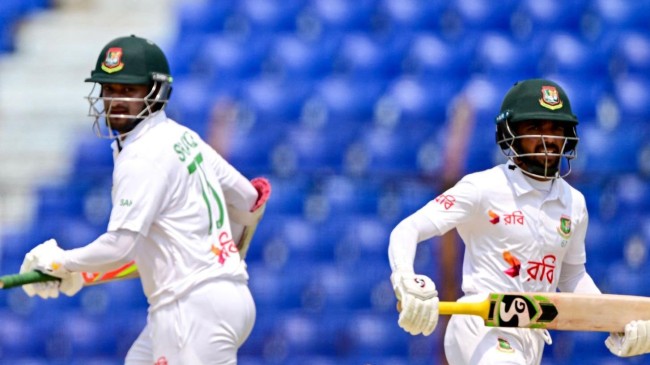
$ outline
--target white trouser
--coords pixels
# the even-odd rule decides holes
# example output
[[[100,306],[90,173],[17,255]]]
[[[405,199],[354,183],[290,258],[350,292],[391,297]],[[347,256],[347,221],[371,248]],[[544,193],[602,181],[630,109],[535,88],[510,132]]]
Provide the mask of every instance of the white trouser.
[[[445,354],[449,365],[484,365],[501,364],[524,365],[537,365],[541,363],[545,341],[551,342],[547,331],[521,328],[508,328],[486,327],[482,318],[477,316],[461,315],[455,315],[449,320],[444,339]],[[472,301],[472,298],[466,297],[459,301]]]
[[[209,282],[203,283],[186,295],[167,305],[162,306],[149,314],[147,324],[145,328],[131,347],[126,357],[125,365],[150,365],[154,364],[181,365],[189,364],[204,365],[237,364],[237,350],[249,336],[254,324],[256,312],[252,296],[246,284],[222,280],[214,280]]]

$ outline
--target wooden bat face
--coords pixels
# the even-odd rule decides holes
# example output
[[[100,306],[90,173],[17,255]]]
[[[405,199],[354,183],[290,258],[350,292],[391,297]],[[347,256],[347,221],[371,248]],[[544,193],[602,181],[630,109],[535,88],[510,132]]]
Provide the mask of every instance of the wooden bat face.
[[[639,296],[607,294],[544,293],[491,293],[483,302],[439,302],[439,314],[452,315],[476,315],[483,318],[486,326],[497,327],[511,327],[582,331],[624,332],[625,325],[634,320],[650,320],[650,298]]]

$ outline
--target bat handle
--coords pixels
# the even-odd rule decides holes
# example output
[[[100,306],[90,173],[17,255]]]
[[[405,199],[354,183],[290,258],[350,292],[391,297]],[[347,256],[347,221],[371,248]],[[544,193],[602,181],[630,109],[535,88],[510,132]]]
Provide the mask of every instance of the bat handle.
[[[60,280],[59,278],[43,273],[39,271],[33,271],[29,272],[2,276],[0,278],[0,288],[5,289],[11,288],[28,284],[51,281]]]
[[[479,316],[484,319],[487,319],[489,316],[490,306],[490,302],[487,300],[480,302],[453,302],[439,301],[439,314],[444,315],[452,315],[456,314],[473,315]],[[400,300],[397,303],[397,311],[401,312],[402,309]]]

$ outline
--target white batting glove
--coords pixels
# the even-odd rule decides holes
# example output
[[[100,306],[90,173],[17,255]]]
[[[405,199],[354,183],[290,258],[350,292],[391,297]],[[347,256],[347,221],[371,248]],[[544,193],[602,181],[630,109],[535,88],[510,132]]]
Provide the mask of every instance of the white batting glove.
[[[606,340],[605,343],[608,349],[615,355],[621,357],[627,357],[650,353],[650,320],[644,321],[632,321],[625,326],[625,334],[612,333]]]
[[[429,277],[422,275],[417,275],[412,272],[395,271],[391,276],[391,281],[397,298],[401,305],[401,309],[398,321],[399,326],[412,335],[417,335],[421,333],[426,336],[430,335],[434,330],[437,324],[439,315],[438,306],[439,301],[434,283]]]
[[[36,270],[61,279],[60,281],[54,281],[24,285],[22,288],[30,297],[37,295],[44,299],[53,298],[57,298],[60,291],[69,296],[76,294],[83,287],[83,281],[81,273],[74,272],[70,272],[64,268],[62,264],[64,252],[57,244],[54,239],[50,239],[32,249],[25,257],[20,269],[20,273],[29,272]]]

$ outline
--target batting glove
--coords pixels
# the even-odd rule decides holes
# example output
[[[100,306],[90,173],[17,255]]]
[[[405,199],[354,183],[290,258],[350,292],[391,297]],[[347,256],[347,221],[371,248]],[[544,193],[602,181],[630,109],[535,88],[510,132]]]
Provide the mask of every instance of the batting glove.
[[[417,275],[411,272],[404,272],[396,271],[391,276],[391,281],[397,298],[401,305],[401,309],[398,321],[399,326],[412,335],[422,334],[426,336],[430,335],[434,330],[437,324],[439,314],[438,307],[439,301],[434,283],[429,277],[422,275]]]
[[[60,281],[54,281],[24,285],[22,288],[30,297],[37,295],[44,299],[53,298],[57,298],[60,291],[69,296],[76,294],[83,287],[83,281],[81,273],[71,272],[65,269],[62,264],[63,260],[64,252],[57,244],[55,240],[51,239],[37,246],[27,253],[21,266],[20,273],[35,271],[39,271],[49,275],[57,277],[61,279]]]
[[[608,349],[615,355],[621,357],[627,357],[650,353],[650,321],[646,320],[647,321],[632,321],[625,326],[625,334],[612,333],[606,340],[605,343]]]

